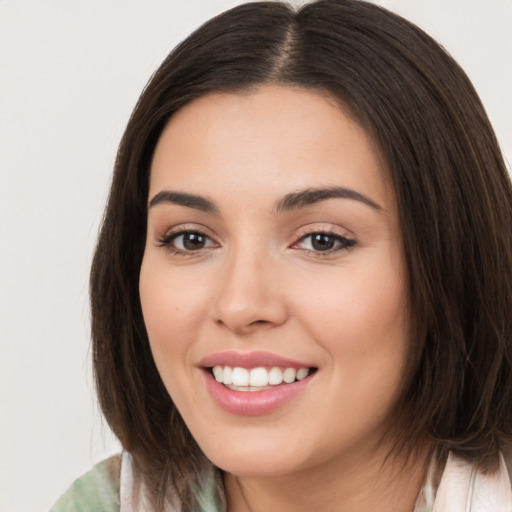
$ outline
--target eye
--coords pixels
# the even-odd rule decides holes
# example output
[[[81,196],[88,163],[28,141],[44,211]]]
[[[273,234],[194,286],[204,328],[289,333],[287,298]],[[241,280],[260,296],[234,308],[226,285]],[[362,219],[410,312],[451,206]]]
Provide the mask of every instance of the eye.
[[[194,230],[190,230],[186,231],[180,231],[167,234],[159,240],[159,246],[168,248],[171,252],[178,253],[190,253],[199,251],[216,246],[212,239],[202,232]]]
[[[345,249],[355,245],[355,241],[334,233],[322,232],[316,232],[302,236],[294,246],[299,248],[318,253],[330,253]]]

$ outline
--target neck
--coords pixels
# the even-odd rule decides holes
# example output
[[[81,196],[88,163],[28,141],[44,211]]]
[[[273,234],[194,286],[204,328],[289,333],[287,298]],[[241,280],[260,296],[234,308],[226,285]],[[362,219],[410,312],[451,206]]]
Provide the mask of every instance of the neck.
[[[379,512],[412,512],[418,495],[425,479],[431,451],[427,446],[407,459],[376,453],[364,460],[351,460],[350,456],[320,466],[309,468],[286,475],[258,476],[237,476],[230,474],[225,474],[225,485],[228,502],[227,512],[276,512],[284,510],[303,512],[314,510],[326,510],[338,512],[355,512],[379,510]]]

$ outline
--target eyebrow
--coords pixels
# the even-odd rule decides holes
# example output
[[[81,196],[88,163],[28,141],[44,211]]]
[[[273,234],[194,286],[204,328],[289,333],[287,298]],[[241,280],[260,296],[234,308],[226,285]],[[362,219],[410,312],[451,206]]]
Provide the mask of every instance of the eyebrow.
[[[178,205],[202,211],[208,213],[218,214],[219,210],[212,201],[204,197],[188,193],[164,190],[156,194],[149,203],[148,210],[161,203],[169,203]]]
[[[336,187],[316,188],[312,188],[288,194],[281,199],[277,204],[275,208],[276,212],[294,210],[308,206],[326,200],[336,198],[349,199],[358,201],[378,211],[382,211],[382,207],[370,198],[352,189],[334,186]]]
[[[342,187],[328,187],[324,188],[310,188],[300,191],[291,193],[286,195],[276,203],[274,210],[276,213],[303,208],[325,200],[338,198],[356,200],[378,211],[382,210],[381,206],[371,199],[355,190]],[[156,194],[150,201],[148,206],[148,210],[159,204],[165,203],[169,203],[194,209],[208,213],[219,214],[219,209],[213,201],[202,196],[182,192],[165,190]]]

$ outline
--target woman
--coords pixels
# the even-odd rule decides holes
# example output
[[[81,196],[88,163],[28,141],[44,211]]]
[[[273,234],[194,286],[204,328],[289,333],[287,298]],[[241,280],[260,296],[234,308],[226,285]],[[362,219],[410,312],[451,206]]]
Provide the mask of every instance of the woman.
[[[412,24],[376,6],[355,0],[322,0],[295,11],[280,3],[245,4],[207,22],[172,52],[152,78],[138,102],[121,143],[108,205],[91,272],[92,326],[95,374],[102,411],[126,451],[76,482],[53,510],[266,510],[407,511],[510,510],[512,503],[506,453],[511,437],[512,188],[493,132],[472,85],[457,64],[429,37]]]

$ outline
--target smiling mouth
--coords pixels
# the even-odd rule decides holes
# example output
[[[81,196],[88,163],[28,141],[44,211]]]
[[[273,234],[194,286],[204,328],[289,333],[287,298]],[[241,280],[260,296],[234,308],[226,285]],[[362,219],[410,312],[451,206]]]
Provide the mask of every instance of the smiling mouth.
[[[303,380],[317,371],[317,368],[311,367],[305,367],[297,369],[292,367],[257,367],[250,369],[225,365],[216,365],[208,369],[213,378],[227,388],[234,391],[253,392],[266,390],[289,384]]]

